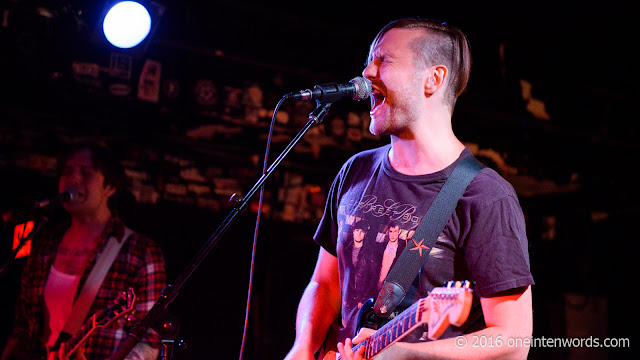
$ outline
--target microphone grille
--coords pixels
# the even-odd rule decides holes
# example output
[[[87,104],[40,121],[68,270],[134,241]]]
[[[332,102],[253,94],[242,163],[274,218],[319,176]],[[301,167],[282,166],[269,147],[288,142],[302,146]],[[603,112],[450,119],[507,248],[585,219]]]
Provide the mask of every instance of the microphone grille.
[[[68,189],[61,195],[63,195],[61,199],[64,202],[73,202],[77,200],[79,195],[77,190],[72,188],[73,189]]]
[[[354,84],[356,88],[356,91],[353,96],[353,99],[359,101],[365,99],[369,97],[372,91],[372,86],[371,81],[363,77],[356,77],[349,81]]]

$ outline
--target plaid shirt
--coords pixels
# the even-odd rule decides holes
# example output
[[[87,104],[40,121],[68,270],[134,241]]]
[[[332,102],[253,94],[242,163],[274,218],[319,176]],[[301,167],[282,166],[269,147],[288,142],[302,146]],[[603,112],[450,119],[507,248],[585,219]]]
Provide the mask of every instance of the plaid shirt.
[[[154,305],[166,283],[165,263],[161,249],[151,240],[140,234],[133,233],[126,241],[120,250],[103,282],[94,302],[89,312],[89,316],[109,306],[124,291],[132,287],[137,298],[135,313],[135,323],[139,322]],[[44,321],[45,306],[43,294],[49,271],[56,257],[57,249],[66,228],[43,230],[32,243],[34,247],[22,271],[21,286],[16,303],[16,315],[12,336],[20,340],[19,350],[29,352],[28,358],[36,358],[43,345]],[[114,321],[109,327],[96,329],[86,341],[85,357],[90,360],[108,359],[117,348],[120,341],[127,337],[129,328],[120,326],[118,321]],[[78,286],[81,289],[106,241],[112,236],[122,241],[125,230],[125,224],[118,218],[112,218],[106,225]],[[160,345],[160,338],[153,330],[149,330],[143,341],[157,349]]]

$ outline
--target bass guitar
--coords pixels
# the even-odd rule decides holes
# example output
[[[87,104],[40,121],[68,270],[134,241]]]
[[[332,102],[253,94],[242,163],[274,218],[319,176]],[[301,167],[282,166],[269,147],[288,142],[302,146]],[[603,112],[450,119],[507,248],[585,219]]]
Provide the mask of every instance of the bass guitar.
[[[354,338],[361,327],[370,327],[376,330],[371,336],[353,347],[354,352],[364,346],[364,358],[371,359],[397,341],[419,326],[426,323],[428,327],[427,335],[429,339],[436,340],[441,336],[450,324],[460,326],[465,322],[470,312],[472,301],[472,292],[469,282],[451,282],[445,287],[434,288],[427,297],[421,299],[380,327],[376,327],[383,322],[373,311],[374,299],[369,299],[360,309],[354,320],[347,327],[339,329],[335,327],[331,329],[324,344],[319,353],[319,359],[326,360],[338,360],[342,358],[337,351],[337,342],[344,342],[346,338]]]

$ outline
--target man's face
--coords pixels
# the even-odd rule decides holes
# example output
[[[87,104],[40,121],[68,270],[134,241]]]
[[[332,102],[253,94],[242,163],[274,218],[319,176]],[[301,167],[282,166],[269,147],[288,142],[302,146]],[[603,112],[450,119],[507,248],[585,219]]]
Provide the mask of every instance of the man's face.
[[[399,232],[399,226],[393,226],[395,227],[390,227],[388,233],[390,241],[394,242],[398,240]]]
[[[412,41],[424,35],[423,31],[416,29],[391,29],[385,34],[377,45],[371,50],[369,62],[362,75],[372,81],[373,89],[371,97],[371,117],[370,132],[377,135],[400,135],[421,111],[421,102],[425,100],[424,91],[424,77],[427,70],[415,68],[414,51],[410,45]]]
[[[72,201],[63,203],[63,207],[72,214],[87,214],[107,206],[107,199],[116,191],[110,186],[104,186],[104,175],[99,171],[95,169],[92,160],[91,152],[88,150],[80,150],[69,157],[62,171],[59,181],[59,192],[63,192],[70,189],[75,189],[78,194],[77,199]]]
[[[363,229],[354,229],[353,233],[354,241],[359,243],[363,241],[365,236],[365,233]]]

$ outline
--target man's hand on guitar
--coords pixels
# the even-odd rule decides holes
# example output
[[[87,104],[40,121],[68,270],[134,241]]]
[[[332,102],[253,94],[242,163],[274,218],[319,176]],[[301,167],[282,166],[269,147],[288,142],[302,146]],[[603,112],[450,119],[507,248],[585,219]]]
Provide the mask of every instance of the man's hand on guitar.
[[[352,339],[347,338],[344,344],[340,342],[337,345],[338,349],[340,353],[340,359],[348,360],[357,359],[363,359],[363,356],[365,348],[361,347],[354,353],[352,349],[353,345],[356,345],[360,343],[371,336],[375,331],[375,330],[363,327],[358,332],[356,336]]]
[[[72,356],[73,360],[87,360],[84,354],[85,349],[85,345],[83,342],[74,352]],[[68,360],[70,359],[65,356],[67,350],[66,347],[66,343],[62,343],[57,353],[57,359],[60,360]]]

